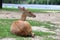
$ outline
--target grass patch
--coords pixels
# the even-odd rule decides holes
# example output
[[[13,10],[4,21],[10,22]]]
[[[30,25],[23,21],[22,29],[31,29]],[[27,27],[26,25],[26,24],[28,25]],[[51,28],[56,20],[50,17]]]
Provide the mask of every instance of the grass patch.
[[[17,37],[16,40],[31,40],[31,38],[27,37]]]
[[[0,19],[0,38],[9,37],[19,37],[15,35],[14,35],[10,33],[10,27],[12,22],[17,20],[19,19]],[[32,23],[33,27],[34,25],[37,26],[31,22],[36,22],[34,21],[30,21],[29,19],[28,23],[29,21],[31,25]]]
[[[57,40],[49,37],[47,37],[43,39],[46,40]]]
[[[31,20],[26,20],[33,26],[40,26],[38,27],[43,26],[46,28],[51,29],[56,29],[56,27],[54,27],[54,24],[50,22],[42,22]],[[0,23],[2,24],[7,24],[11,25],[12,22],[20,19],[0,19]],[[5,23],[3,23],[3,22],[4,22]]]
[[[58,28],[54,26],[56,25],[52,23],[48,21],[49,22],[43,22],[43,27],[44,25],[46,29],[47,28],[51,30],[54,30]]]
[[[37,31],[32,31],[36,34],[35,35],[41,36],[45,36],[45,37],[49,35],[56,35],[56,34],[48,32],[44,32],[40,31],[41,32]]]
[[[60,10],[53,10],[43,9],[28,9],[29,11],[37,13],[46,13],[51,12],[55,12],[58,11],[56,12],[60,13]],[[19,12],[20,10],[16,8],[4,8],[1,10],[12,11]]]
[[[54,27],[54,24],[50,22],[42,22],[31,20],[26,20],[33,26],[40,26],[38,27],[43,26],[46,28],[51,29],[56,29],[56,27]],[[20,19],[0,19],[0,23],[3,24],[8,25],[7,24],[11,25],[12,22]],[[4,22],[5,23],[3,23],[3,22]]]
[[[33,26],[42,26],[43,23],[38,21],[30,20],[26,20]]]
[[[0,38],[11,37],[9,38],[13,37],[11,38],[16,38],[16,40],[21,40],[19,39],[24,40],[29,40],[27,39],[31,40],[28,38],[26,38],[18,36],[15,35],[10,33],[10,27],[12,22],[17,20],[19,19],[0,19]],[[45,32],[43,32],[39,31],[41,32],[36,31],[32,31],[34,32],[36,36],[45,36],[52,35],[56,35],[51,33]],[[27,20],[32,26],[40,26],[44,24],[37,21]]]
[[[53,30],[57,29],[54,25],[54,24],[48,21],[49,22],[42,22],[31,20],[26,20],[33,26],[40,26],[38,27],[43,26],[46,28],[51,29],[49,30]]]
[[[0,19],[0,38],[3,37],[10,37],[11,36],[12,38],[13,34],[10,33],[10,26],[13,20],[5,20],[7,19],[3,20],[5,19]],[[15,36],[14,35],[14,37],[15,37]]]
[[[38,12],[39,13],[40,12],[45,13],[46,10],[34,9],[28,9],[29,11],[34,12]],[[19,12],[20,10],[19,9],[9,8],[3,8],[2,10],[10,11],[14,11]]]
[[[20,19],[0,19],[0,24],[6,24],[4,25],[9,24],[10,26],[12,22]],[[30,20],[26,20],[33,26],[38,26],[42,25],[42,23],[38,21]]]
[[[2,8],[2,10],[11,11],[15,11],[16,12],[21,11],[19,9],[7,8]]]

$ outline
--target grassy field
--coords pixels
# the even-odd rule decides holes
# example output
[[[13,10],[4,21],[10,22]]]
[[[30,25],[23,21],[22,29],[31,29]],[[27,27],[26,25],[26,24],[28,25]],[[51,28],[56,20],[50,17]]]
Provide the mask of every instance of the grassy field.
[[[31,40],[28,36],[27,38],[25,37],[17,36],[13,34],[12,35],[10,31],[10,27],[12,23],[12,22],[17,20],[19,19],[0,19],[0,38],[4,38],[7,37],[12,38],[10,37],[15,38],[17,39],[15,40],[29,40],[27,39]],[[42,22],[31,20],[26,20],[33,26],[38,26],[36,27],[45,26],[43,27],[47,28],[51,30],[55,30],[57,28],[53,26],[55,25],[54,24],[50,22]],[[55,34],[48,32],[37,31],[33,31],[37,37],[38,36],[45,38],[43,39],[45,40],[56,40],[52,38],[50,38],[46,37],[50,35],[55,35]],[[47,13],[47,11],[49,11],[53,12],[58,11],[60,14],[60,10],[49,10],[37,9],[27,9],[33,12],[42,13]],[[12,11],[19,12],[19,10],[17,9],[5,8],[2,9],[3,10]],[[51,25],[52,25],[52,26],[51,27]],[[0,10],[1,10],[1,9],[0,9]]]
[[[42,9],[28,9],[29,11],[37,13],[43,13],[52,12],[56,12],[60,13],[60,10],[54,10]],[[3,8],[2,10],[13,11],[17,11],[15,12],[21,11],[19,9],[9,8]]]
[[[31,40],[27,37],[27,38],[18,36],[15,35],[10,33],[10,27],[12,22],[17,20],[19,19],[0,19],[0,38],[2,38],[9,37],[10,39],[10,37],[15,38],[17,39],[15,40],[21,40],[19,39],[24,40],[24,39],[25,38],[25,40],[29,40],[27,39]],[[45,23],[32,20],[26,20],[33,26],[50,26],[46,24],[49,24],[47,23],[51,24],[53,24],[49,22]],[[36,36],[40,36],[45,37],[43,36],[47,37],[49,35],[55,35],[55,34],[47,32],[37,31],[32,31],[34,32]],[[55,40],[53,39],[47,38],[44,40]],[[51,27],[47,27],[45,28],[49,28]]]

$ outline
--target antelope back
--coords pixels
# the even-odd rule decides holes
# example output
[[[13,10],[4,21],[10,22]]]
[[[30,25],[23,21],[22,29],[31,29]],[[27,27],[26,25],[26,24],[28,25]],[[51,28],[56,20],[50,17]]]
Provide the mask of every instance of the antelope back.
[[[28,22],[24,21],[18,21],[14,22],[11,26],[11,31],[13,34],[26,36],[30,34],[31,34],[32,30],[30,24]]]

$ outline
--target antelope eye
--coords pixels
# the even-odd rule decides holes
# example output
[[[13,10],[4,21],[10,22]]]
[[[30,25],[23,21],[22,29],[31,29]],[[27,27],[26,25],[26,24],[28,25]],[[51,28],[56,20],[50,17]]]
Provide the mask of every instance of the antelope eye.
[[[30,11],[29,13],[31,13]]]

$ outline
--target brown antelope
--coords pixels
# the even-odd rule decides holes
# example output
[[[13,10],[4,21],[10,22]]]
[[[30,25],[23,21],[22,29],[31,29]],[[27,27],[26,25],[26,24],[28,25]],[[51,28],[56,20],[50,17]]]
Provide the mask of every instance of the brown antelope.
[[[21,11],[23,11],[22,15],[20,20],[14,21],[11,26],[11,30],[10,28],[11,33],[21,36],[29,36],[34,37],[34,33],[32,31],[31,24],[30,26],[29,22],[26,21],[26,18],[27,16],[32,17],[36,17],[36,15],[35,15],[31,12],[27,10],[23,7],[24,8],[18,7]]]

